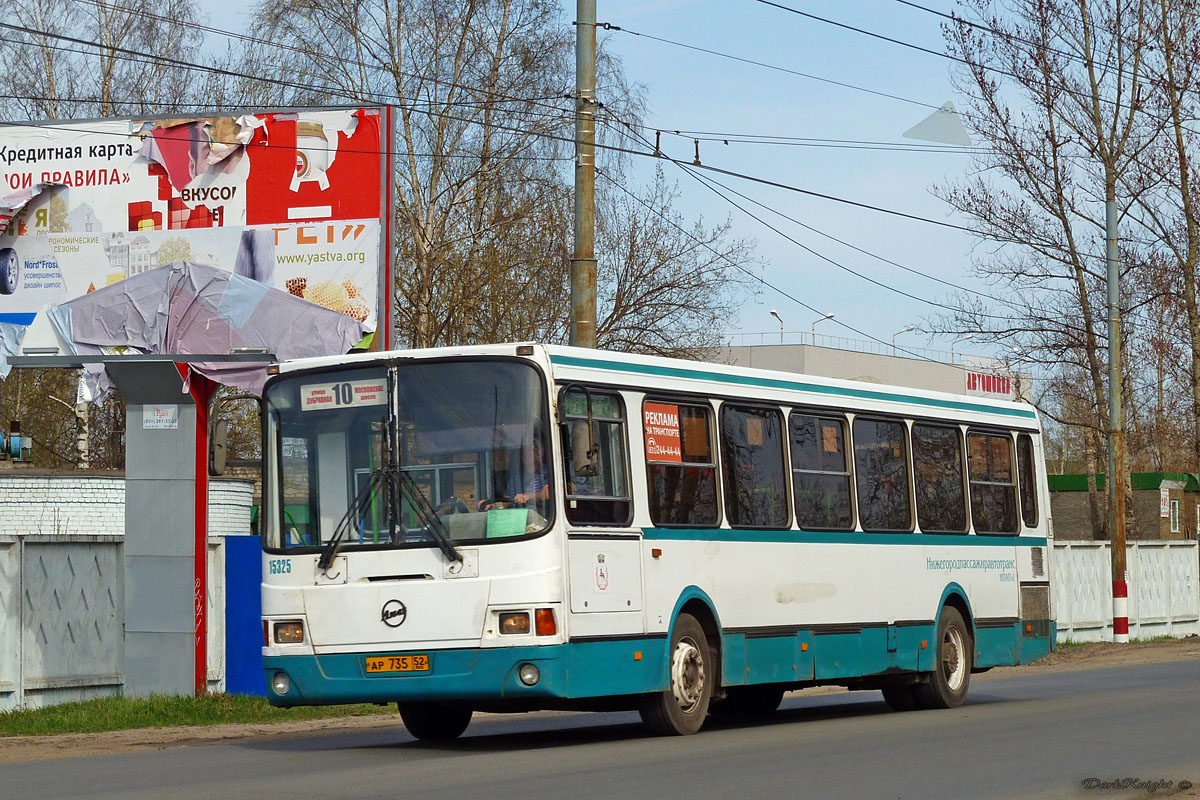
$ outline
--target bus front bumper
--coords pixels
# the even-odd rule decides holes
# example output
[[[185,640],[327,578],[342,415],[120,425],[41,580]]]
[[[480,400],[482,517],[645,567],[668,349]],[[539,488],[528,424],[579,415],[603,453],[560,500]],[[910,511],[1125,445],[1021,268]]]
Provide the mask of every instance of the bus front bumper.
[[[391,702],[409,700],[510,700],[548,698],[574,698],[662,691],[666,676],[661,639],[653,649],[635,639],[612,643],[569,644],[424,651],[429,658],[430,670],[422,672],[367,673],[367,657],[415,655],[410,651],[282,656],[263,656],[269,703],[280,706]],[[521,680],[520,671],[526,663],[537,668],[538,680],[531,686]],[[287,693],[277,691],[278,674],[286,675]]]

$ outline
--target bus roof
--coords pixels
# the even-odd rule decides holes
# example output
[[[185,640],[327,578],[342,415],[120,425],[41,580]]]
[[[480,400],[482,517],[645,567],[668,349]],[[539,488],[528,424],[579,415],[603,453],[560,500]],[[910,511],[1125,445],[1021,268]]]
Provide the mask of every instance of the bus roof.
[[[1029,404],[930,390],[825,377],[810,374],[752,368],[674,358],[527,342],[443,347],[299,359],[279,364],[281,373],[317,368],[360,366],[400,358],[414,359],[481,356],[516,356],[518,346],[533,346],[532,358],[550,371],[555,380],[593,382],[615,386],[666,392],[683,391],[728,396],[744,395],[744,389],[754,388],[755,398],[797,404],[796,392],[805,394],[804,403],[821,406],[849,405],[865,411],[896,412],[898,407],[911,409],[915,416],[990,418],[998,424],[1040,429],[1037,411]]]

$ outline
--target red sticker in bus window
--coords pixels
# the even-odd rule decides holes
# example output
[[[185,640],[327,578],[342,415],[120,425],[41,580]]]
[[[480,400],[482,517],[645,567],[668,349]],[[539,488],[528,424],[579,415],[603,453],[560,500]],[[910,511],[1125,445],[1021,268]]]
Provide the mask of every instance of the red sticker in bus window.
[[[644,406],[644,432],[646,459],[653,462],[682,463],[681,440],[678,405],[646,402]]]

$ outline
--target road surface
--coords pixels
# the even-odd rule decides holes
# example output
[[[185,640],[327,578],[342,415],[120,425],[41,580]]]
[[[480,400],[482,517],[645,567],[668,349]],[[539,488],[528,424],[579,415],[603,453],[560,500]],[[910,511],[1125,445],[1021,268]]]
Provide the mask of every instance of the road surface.
[[[415,742],[400,726],[265,737],[208,745],[170,745],[166,749],[0,764],[0,797],[28,800],[71,797],[188,800],[195,798],[419,798],[423,800],[518,797],[522,800],[668,798],[743,800],[750,798],[1044,798],[1199,797],[1200,778],[1200,657],[1182,661],[1064,672],[1009,672],[998,678],[975,678],[965,707],[950,711],[890,712],[877,691],[788,698],[769,722],[733,723],[712,719],[698,736],[654,739],[643,732],[635,714],[540,714],[488,717],[475,722],[455,743],[433,745]]]

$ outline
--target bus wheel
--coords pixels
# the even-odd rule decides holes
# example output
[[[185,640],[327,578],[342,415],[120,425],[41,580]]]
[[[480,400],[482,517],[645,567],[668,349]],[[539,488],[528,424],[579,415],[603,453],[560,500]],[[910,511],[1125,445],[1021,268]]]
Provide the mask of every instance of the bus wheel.
[[[724,698],[713,700],[710,705],[710,713],[716,716],[765,716],[777,710],[783,698],[784,689],[767,685],[757,685],[754,686],[728,687]]]
[[[669,688],[665,691],[644,696],[640,709],[641,719],[655,733],[661,735],[689,735],[698,732],[704,722],[711,699],[715,674],[715,655],[710,649],[704,632],[698,621],[689,614],[680,614],[676,621],[670,644],[669,671]]]
[[[430,741],[448,740],[456,738],[462,734],[469,725],[473,711],[469,708],[463,708],[443,703],[423,701],[424,702],[397,702],[401,718],[409,733],[419,740]]]
[[[938,624],[936,662],[929,679],[915,687],[915,695],[918,703],[922,708],[933,709],[955,708],[961,705],[966,696],[970,680],[973,645],[971,633],[957,609],[947,606],[942,611]]]
[[[896,685],[880,687],[885,703],[894,711],[900,712],[916,710],[919,706],[916,694],[916,685]]]

